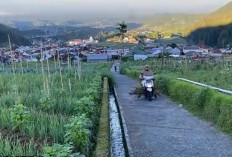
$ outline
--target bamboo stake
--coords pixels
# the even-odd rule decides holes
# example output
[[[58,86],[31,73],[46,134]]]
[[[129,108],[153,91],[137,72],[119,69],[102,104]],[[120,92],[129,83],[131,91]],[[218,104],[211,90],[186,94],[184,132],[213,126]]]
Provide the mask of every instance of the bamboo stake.
[[[81,79],[81,64],[79,60],[78,61],[78,72],[79,82]]]
[[[49,81],[47,77],[46,78],[46,83],[48,94],[50,94]]]
[[[63,91],[64,87],[63,82],[61,68],[60,59],[59,55],[60,56],[58,51],[58,57],[59,69],[61,82],[62,89]]]
[[[38,75],[39,71],[38,73],[38,67],[37,62],[39,61],[36,61],[36,71]]]
[[[43,58],[42,58],[43,56],[42,50],[43,52],[42,48],[43,50],[42,45],[42,40],[41,42],[41,58],[39,59],[42,59],[41,61],[42,77],[43,77],[43,84],[44,92],[46,89],[45,79],[44,76],[45,78],[44,74],[43,63]]]
[[[70,69],[70,64],[69,66],[70,62],[69,59],[70,55],[69,57],[69,50],[68,52],[68,69]]]
[[[21,69],[23,75],[23,69],[22,60],[21,62]]]
[[[71,81],[69,77],[69,89],[71,94],[71,89],[72,91],[71,86]]]
[[[55,71],[57,67],[56,66],[56,61],[55,56],[54,54],[54,59]]]
[[[47,58],[47,67],[49,80],[50,83],[50,77],[51,79],[50,75],[50,71],[49,62]]]
[[[28,59],[27,62],[27,70],[29,66],[28,65]]]
[[[9,34],[8,35],[9,45],[10,49],[10,53],[12,56],[13,57],[12,46],[11,47],[11,42]],[[14,65],[13,58],[12,59],[12,67],[14,79],[15,79],[15,74]]]

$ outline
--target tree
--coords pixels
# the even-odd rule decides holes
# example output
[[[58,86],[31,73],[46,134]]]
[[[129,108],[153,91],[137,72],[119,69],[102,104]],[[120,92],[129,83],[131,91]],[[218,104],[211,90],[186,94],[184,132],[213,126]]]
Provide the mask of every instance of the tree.
[[[118,27],[116,29],[120,32],[118,34],[121,38],[122,43],[124,38],[125,38],[125,34],[127,33],[127,24],[126,26],[125,22],[121,22],[123,23],[118,23]]]
[[[173,43],[169,46],[173,48],[173,49],[177,47],[177,44],[175,43]]]
[[[145,42],[146,36],[142,34],[138,35],[136,38],[139,42],[139,44],[144,45],[145,45]]]

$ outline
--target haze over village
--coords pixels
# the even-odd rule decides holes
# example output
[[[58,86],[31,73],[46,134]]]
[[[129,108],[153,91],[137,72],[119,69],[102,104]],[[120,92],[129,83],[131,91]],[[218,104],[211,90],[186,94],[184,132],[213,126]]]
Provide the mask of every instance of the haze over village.
[[[196,157],[232,157],[232,152],[232,96],[232,0],[226,0],[59,0],[0,0],[0,131],[0,157],[7,156],[80,157]]]

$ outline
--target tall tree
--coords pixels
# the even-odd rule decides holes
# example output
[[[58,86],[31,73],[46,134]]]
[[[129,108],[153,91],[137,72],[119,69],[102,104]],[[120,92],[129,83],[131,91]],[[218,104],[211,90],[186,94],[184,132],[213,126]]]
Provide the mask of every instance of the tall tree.
[[[118,27],[116,29],[120,32],[118,34],[121,38],[122,43],[125,37],[126,32],[127,34],[127,24],[126,26],[125,22],[120,22],[122,23],[118,23]]]

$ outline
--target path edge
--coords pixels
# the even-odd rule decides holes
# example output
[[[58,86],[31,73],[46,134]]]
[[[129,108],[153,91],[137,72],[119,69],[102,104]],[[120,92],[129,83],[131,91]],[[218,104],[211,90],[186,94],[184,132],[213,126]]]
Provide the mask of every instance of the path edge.
[[[134,157],[133,149],[132,149],[130,141],[127,127],[124,116],[122,115],[124,115],[122,107],[119,103],[118,100],[117,90],[116,89],[114,85],[113,90],[114,94],[116,99],[115,98],[116,102],[116,105],[118,109],[119,113],[119,117],[122,128],[123,137],[124,145],[127,157]]]

